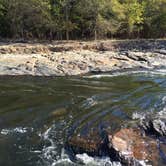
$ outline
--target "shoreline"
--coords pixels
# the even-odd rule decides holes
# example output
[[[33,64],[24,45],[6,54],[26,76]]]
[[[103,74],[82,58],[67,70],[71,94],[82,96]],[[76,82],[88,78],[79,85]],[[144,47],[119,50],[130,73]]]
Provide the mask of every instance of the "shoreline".
[[[57,42],[50,44],[41,44],[15,43],[11,43],[7,44],[3,43],[0,44],[0,76],[8,75],[12,75],[16,76],[20,75],[43,76],[72,76],[85,75],[89,73],[100,73],[111,72],[125,70],[143,69],[148,70],[153,70],[157,68],[161,68],[166,67],[166,40],[139,40],[113,41],[105,40],[107,41],[85,42],[80,42],[76,41],[70,42]]]

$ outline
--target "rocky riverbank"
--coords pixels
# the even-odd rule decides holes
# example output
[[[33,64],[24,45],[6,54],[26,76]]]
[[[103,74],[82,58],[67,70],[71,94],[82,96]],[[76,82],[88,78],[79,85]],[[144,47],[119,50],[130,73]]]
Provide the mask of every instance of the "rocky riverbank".
[[[77,42],[72,41],[70,42],[63,42],[39,43],[31,44],[33,43],[0,43],[0,75],[22,75],[45,76],[54,76],[77,75],[81,75],[94,72],[113,72],[118,70],[127,69],[152,69],[165,67],[166,63],[166,40],[134,40],[132,41],[107,41],[85,42]]]

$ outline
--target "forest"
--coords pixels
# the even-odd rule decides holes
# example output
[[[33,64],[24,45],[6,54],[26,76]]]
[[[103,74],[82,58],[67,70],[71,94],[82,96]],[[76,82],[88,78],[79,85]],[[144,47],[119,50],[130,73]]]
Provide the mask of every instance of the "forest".
[[[36,39],[59,40],[79,40],[77,39],[86,40],[92,39],[133,38],[162,38],[166,37],[166,0],[0,0],[0,38],[25,39]]]

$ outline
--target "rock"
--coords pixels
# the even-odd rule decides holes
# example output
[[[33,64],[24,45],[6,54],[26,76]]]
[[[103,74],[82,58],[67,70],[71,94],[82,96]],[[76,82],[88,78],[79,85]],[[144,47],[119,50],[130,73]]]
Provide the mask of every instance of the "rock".
[[[112,47],[108,46],[107,48],[106,44],[105,44],[102,42],[100,43],[96,46],[96,49],[99,51],[107,51],[112,50],[110,48]]]
[[[81,63],[83,64],[79,63],[78,66],[80,69],[81,70],[86,70],[87,68],[87,64]]]
[[[76,154],[81,154],[86,153],[91,156],[104,156],[108,154],[109,154],[108,142],[107,135],[105,134],[101,137],[98,132],[92,132],[85,136],[79,136],[75,135],[68,139],[67,144],[67,148],[70,148],[73,153]]]
[[[161,49],[159,50],[155,50],[155,53],[159,53],[165,55],[166,55],[166,50],[165,49]]]
[[[125,54],[127,55],[126,56],[131,59],[137,61],[143,61],[147,62],[147,59],[140,54],[139,55],[134,52],[129,52]]]
[[[86,153],[92,155],[90,156],[98,155],[96,156],[100,155],[99,152],[100,154],[101,147],[103,143],[101,138],[98,137],[94,138],[89,138],[77,136],[75,136],[71,138],[68,142],[68,144],[72,149],[75,154],[79,154]]]
[[[165,52],[166,40],[156,41],[142,40],[140,41],[120,41],[82,42],[77,42],[73,41],[67,42],[58,42],[50,44],[42,44],[36,43],[32,44],[28,43],[12,43],[8,44],[2,43],[0,46],[0,75],[31,75],[40,76],[44,75],[49,76],[80,75],[91,73],[116,72],[116,70],[121,71],[125,69],[134,70],[134,69],[141,70],[139,69],[149,70],[165,68],[166,62],[166,57],[163,53]],[[156,53],[153,57],[154,50],[160,50],[160,53]],[[38,62],[39,63],[34,63],[33,56]],[[28,61],[28,63],[24,63]],[[12,69],[14,70],[7,70]]]
[[[160,119],[157,119],[152,121],[153,127],[154,130],[162,136],[165,136],[166,134],[166,122],[164,118],[164,120]]]
[[[166,111],[165,107],[164,109],[156,113],[147,113],[142,116],[141,116],[136,118],[134,118],[139,120],[139,126],[148,134],[159,136],[166,136]]]
[[[166,136],[166,108],[164,107],[161,111],[152,113],[153,112],[141,113],[133,113],[133,117],[132,118],[137,121],[137,126],[138,126],[143,129],[146,133],[146,134],[151,135],[158,137],[162,136]],[[162,104],[161,105],[165,104],[165,99],[166,99],[164,96]]]
[[[141,131],[139,129],[135,129],[129,128],[130,129],[124,128],[126,129],[122,129],[113,135],[113,138],[110,134],[109,138],[110,144],[110,148],[114,149],[115,152],[121,162],[128,165],[142,165],[141,162],[142,161],[146,162],[147,163],[151,163],[152,165],[156,165],[156,161],[157,163],[159,157],[159,153],[158,149],[157,142],[156,140],[146,136],[142,135]]]
[[[166,119],[160,118],[154,118],[150,117],[152,118],[146,118],[140,121],[140,127],[142,127],[145,131],[145,132],[149,134],[153,134],[154,136],[154,134],[158,136],[166,136]]]

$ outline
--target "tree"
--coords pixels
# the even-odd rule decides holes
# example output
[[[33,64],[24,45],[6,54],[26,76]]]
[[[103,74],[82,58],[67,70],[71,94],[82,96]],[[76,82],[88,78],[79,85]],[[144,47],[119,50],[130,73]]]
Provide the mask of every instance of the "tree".
[[[37,38],[43,37],[47,30],[47,25],[49,24],[50,20],[49,10],[49,6],[47,6],[47,1],[37,0],[23,0],[25,1],[19,0],[8,0],[4,3],[6,3],[6,18],[10,23],[9,28],[11,33],[14,38],[18,38],[35,37],[39,37]]]
[[[124,6],[125,10],[126,8],[125,12],[128,29],[129,37],[130,35],[134,30],[134,27],[135,25],[138,26],[142,24],[144,19],[143,16],[144,9],[144,5],[137,0],[126,0]]]
[[[0,36],[3,37],[24,38],[55,39],[67,39],[65,40],[74,39],[95,39],[115,37],[123,38],[126,37],[164,37],[166,36],[166,0],[0,0]]]
[[[8,34],[10,37],[10,31],[9,27],[10,23],[7,17],[7,3],[5,2],[8,2],[4,0],[0,0],[0,36],[4,37],[8,37]]]
[[[144,11],[144,3],[139,1],[140,0],[123,0],[125,1],[117,0],[112,0],[112,10],[115,17],[118,21],[119,22],[120,22],[118,27],[119,27],[118,31],[120,32],[118,33],[125,33],[129,35],[129,38],[133,32],[137,30],[138,30],[138,28],[142,26],[144,19],[143,15]]]
[[[166,1],[164,0],[152,0],[154,1],[148,0],[144,1],[145,5],[144,18],[145,18],[144,23],[144,36],[149,37],[165,37],[166,35]]]
[[[110,14],[110,10],[111,4],[109,0],[80,0],[78,4],[77,5],[77,11],[76,9],[77,17],[77,22],[79,26],[78,26],[81,32],[81,36],[83,37],[88,35],[88,36],[92,37],[93,36],[95,40],[99,37],[103,37],[108,34],[111,30]]]
[[[74,8],[77,1],[78,0],[51,0],[52,14],[53,20],[57,23],[55,24],[57,29],[59,30],[60,34],[60,38],[62,38],[63,34],[63,32],[65,32],[65,36],[66,40],[69,40],[70,36],[69,34],[76,28],[76,24],[73,22],[72,21],[73,8]]]

